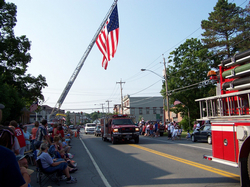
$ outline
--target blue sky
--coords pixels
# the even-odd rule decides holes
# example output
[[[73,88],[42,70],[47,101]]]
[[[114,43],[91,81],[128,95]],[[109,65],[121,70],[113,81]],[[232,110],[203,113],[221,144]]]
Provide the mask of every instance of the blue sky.
[[[210,11],[211,13],[218,0],[118,0],[118,8],[120,31],[118,47],[115,57],[110,61],[106,71],[101,67],[102,55],[96,45],[92,49],[64,102],[61,108],[67,111],[81,112],[81,111],[89,113],[100,110],[101,112],[101,104],[105,102],[104,107],[108,106],[107,100],[111,101],[110,107],[121,102],[121,93],[120,84],[116,84],[121,80],[124,82],[122,91],[124,96],[128,94],[132,97],[159,96],[162,84],[162,79],[151,72],[141,72],[142,68],[149,69],[162,76],[163,68],[163,61],[162,54],[167,58],[170,52],[190,38],[202,38],[201,20],[208,19]],[[54,107],[93,37],[112,4],[113,0],[75,0],[71,1],[63,0],[14,0],[6,2],[12,2],[17,5],[17,24],[15,28],[15,36],[26,35],[31,42],[31,48],[30,52],[32,60],[28,68],[28,73],[37,76],[41,74],[46,77],[47,87],[42,91],[45,98],[44,104]],[[245,7],[249,1],[247,0],[228,0],[238,6]]]

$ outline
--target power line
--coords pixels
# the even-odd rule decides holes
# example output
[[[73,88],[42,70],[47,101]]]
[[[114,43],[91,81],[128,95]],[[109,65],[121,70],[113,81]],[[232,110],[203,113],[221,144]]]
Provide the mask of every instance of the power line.
[[[149,88],[154,85],[160,81],[161,81],[163,80],[158,80],[158,81],[149,86],[142,90],[135,93],[129,95],[134,95],[139,93]]]

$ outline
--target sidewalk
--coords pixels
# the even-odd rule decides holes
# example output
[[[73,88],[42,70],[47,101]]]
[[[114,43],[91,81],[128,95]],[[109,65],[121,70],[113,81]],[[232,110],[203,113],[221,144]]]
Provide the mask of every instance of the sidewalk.
[[[72,160],[76,161],[78,170],[74,173],[71,174],[72,176],[77,178],[77,183],[73,184],[72,185],[75,187],[80,186],[78,187],[87,186],[86,183],[88,183],[88,179],[84,176],[87,176],[88,175],[86,169],[91,161],[89,159],[85,149],[84,148],[80,140],[80,139],[74,137],[71,141],[72,149],[71,147],[70,153],[74,155],[74,157]],[[35,171],[31,176],[31,186],[34,187],[39,187],[39,183],[37,183],[36,174],[36,167],[34,166],[29,165],[29,168],[34,170]],[[44,185],[45,187],[50,186],[57,186],[57,184],[51,181],[49,181]],[[60,187],[64,187],[71,185],[71,184],[66,184],[66,181],[60,181]]]

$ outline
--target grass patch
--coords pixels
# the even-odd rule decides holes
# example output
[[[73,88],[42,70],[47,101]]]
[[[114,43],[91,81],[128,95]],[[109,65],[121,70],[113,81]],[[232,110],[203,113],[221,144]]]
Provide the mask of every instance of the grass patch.
[[[187,134],[187,131],[183,131],[181,135],[181,138],[186,138]],[[166,132],[164,132],[163,136],[168,136],[168,133]],[[191,131],[190,134],[191,136]]]

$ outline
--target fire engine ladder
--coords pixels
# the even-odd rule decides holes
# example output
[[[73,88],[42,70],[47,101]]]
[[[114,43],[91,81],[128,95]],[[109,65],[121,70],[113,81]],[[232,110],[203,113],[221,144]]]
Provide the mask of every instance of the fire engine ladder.
[[[200,120],[207,120],[215,118],[249,118],[250,116],[249,108],[250,104],[250,98],[249,100],[250,94],[250,90],[243,90],[245,91],[241,91],[227,94],[219,95],[211,97],[203,98],[195,100],[199,102],[200,114]]]
[[[72,86],[83,65],[91,50],[94,45],[97,38],[100,32],[104,26],[107,20],[114,9],[116,5],[118,0],[114,0],[114,1],[110,9],[106,15],[104,19],[98,29],[90,43],[87,48],[76,68],[68,82],[62,93],[55,106],[50,114],[50,115],[49,119],[58,112]]]

